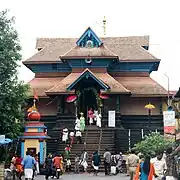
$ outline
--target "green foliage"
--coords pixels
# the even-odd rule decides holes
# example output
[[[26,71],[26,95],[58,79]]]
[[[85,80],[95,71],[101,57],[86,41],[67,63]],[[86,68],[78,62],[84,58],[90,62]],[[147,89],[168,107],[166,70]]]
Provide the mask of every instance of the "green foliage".
[[[139,152],[143,153],[145,155],[149,155],[154,156],[156,152],[159,152],[165,150],[171,143],[171,142],[163,138],[165,137],[159,133],[152,132],[150,135],[144,137],[144,139],[140,142],[136,144],[135,145],[133,149],[134,149]]]
[[[90,87],[92,88],[87,88],[83,89],[80,93],[80,91],[76,91],[76,94],[78,98],[77,102],[79,103],[80,97],[85,91],[93,91],[91,92],[95,94],[93,95],[95,95],[98,108],[99,111],[100,109],[103,105],[102,106],[102,101],[98,94],[98,91],[94,88]]]
[[[17,77],[18,73],[17,71],[18,63],[21,59],[20,52],[21,48],[19,44],[18,35],[14,27],[14,18],[9,18],[7,9],[4,11],[0,12],[0,134],[4,134],[10,138],[14,138],[21,134],[20,133],[22,129],[24,113],[25,102],[27,97],[27,93],[29,88],[28,86],[23,84],[23,82],[19,82]]]

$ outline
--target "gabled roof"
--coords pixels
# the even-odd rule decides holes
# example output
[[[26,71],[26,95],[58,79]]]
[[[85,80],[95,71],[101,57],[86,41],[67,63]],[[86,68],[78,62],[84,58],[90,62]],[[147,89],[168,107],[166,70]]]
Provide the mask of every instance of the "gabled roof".
[[[76,91],[69,91],[68,92],[67,87],[72,83],[79,77],[80,73],[70,73],[68,76],[64,77],[61,81],[57,83],[51,88],[50,88],[44,92],[48,95],[55,94],[72,94]]]
[[[127,45],[131,45],[135,44],[141,46],[149,46],[149,36],[127,36],[125,37],[100,37],[100,38],[104,44],[114,44]],[[61,44],[63,46],[64,43],[66,47],[67,43],[68,44],[72,47],[76,45],[76,40],[77,42],[78,38],[37,38],[36,45],[36,49],[41,49],[49,46],[50,45],[54,45]]]
[[[102,44],[102,42],[95,33],[90,27],[88,27],[81,37],[77,40],[76,44],[79,46],[81,46],[81,42],[85,39],[84,38],[88,37],[86,38],[94,38],[94,39],[98,44],[98,46],[101,46]]]
[[[59,58],[61,58],[61,59],[78,58],[85,58],[89,57],[94,58],[92,57],[103,58],[118,58],[118,56],[112,52],[106,47],[103,45],[102,45],[99,47],[89,48],[76,46]]]
[[[67,87],[67,90],[72,90],[75,85],[79,82],[85,77],[85,78],[89,78],[90,77],[98,83],[104,90],[108,90],[109,88],[109,86],[103,82],[103,81],[99,79],[87,68],[88,69],[85,69],[79,77],[72,83]]]
[[[150,54],[147,50],[141,47],[144,46],[149,46],[149,36],[133,36],[131,37],[107,37],[101,38],[102,41],[104,46],[111,52],[119,57],[120,61],[143,61],[141,62],[147,61],[145,62],[152,61],[159,61],[159,59]],[[60,56],[64,55],[75,47],[77,39],[78,38],[39,38],[41,39],[37,39],[36,49],[41,49],[41,50],[31,57],[22,63],[25,63],[23,64],[40,63],[54,63],[61,62]]]
[[[90,71],[93,76],[94,77],[100,82],[106,86],[109,87],[107,91],[106,92],[110,94],[118,93],[119,94],[130,94],[130,91],[127,89],[117,81],[111,76],[107,73],[94,73]],[[84,73],[71,73],[61,81],[59,82],[51,88],[45,92],[47,95],[60,94],[72,94],[76,92],[73,90],[69,90],[68,87],[70,87],[73,82],[75,82],[79,77],[83,77],[81,75]],[[83,72],[87,72],[87,69],[86,71]],[[39,83],[41,83],[40,81]]]

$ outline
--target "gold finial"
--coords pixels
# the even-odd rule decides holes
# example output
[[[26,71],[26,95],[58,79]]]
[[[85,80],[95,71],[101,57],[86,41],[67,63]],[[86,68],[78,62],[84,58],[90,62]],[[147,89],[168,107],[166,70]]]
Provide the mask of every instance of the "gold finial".
[[[105,15],[103,21],[103,25],[104,37],[106,34],[106,20]]]

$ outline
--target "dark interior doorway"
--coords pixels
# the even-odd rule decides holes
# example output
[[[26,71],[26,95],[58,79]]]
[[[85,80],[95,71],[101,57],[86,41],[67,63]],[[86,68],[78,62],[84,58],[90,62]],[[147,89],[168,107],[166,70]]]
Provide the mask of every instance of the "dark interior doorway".
[[[33,156],[36,155],[37,151],[36,153],[36,148],[27,148],[27,151],[31,152]]]
[[[84,113],[84,116],[86,120],[86,124],[88,124],[88,113],[87,113],[90,108],[94,109],[92,110],[97,110],[98,106],[97,108],[97,101],[95,91],[94,93],[93,89],[87,89],[82,90],[79,103],[79,113],[82,112]]]

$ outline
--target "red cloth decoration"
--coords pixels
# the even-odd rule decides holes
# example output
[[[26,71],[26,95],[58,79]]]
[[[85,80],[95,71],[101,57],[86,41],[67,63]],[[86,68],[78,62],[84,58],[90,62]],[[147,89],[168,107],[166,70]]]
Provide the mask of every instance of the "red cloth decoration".
[[[70,103],[75,101],[77,98],[77,96],[75,95],[71,95],[66,98],[66,102]]]
[[[104,95],[100,93],[99,96],[101,99],[108,99],[110,97],[108,95]]]

